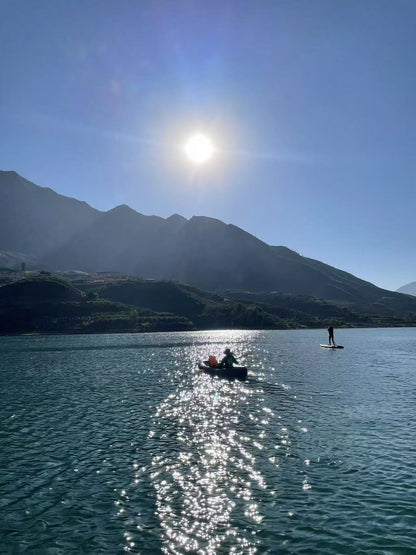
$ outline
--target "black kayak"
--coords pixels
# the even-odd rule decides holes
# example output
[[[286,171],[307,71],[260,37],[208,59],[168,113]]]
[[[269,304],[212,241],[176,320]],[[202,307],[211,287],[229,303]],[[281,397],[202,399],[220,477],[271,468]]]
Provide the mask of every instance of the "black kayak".
[[[240,366],[234,366],[230,368],[225,368],[218,366],[212,367],[204,363],[199,363],[198,368],[209,374],[214,375],[230,378],[247,379],[247,368]]]

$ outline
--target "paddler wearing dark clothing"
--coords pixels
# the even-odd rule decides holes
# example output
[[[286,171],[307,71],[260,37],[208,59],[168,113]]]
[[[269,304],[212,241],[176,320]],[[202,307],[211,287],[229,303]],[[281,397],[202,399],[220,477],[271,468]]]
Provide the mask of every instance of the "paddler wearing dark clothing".
[[[332,341],[332,345],[335,345],[334,336],[334,331],[332,326],[329,326],[327,330],[329,335],[329,345],[331,345],[331,341]]]
[[[221,361],[221,366],[227,368],[232,368],[234,363],[238,364],[238,362],[229,348],[225,349],[224,354],[225,355]]]

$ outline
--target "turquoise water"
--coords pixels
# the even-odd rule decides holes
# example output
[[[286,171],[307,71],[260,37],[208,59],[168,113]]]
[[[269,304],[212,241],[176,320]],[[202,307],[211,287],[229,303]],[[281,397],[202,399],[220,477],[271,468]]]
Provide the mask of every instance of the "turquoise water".
[[[346,349],[334,351],[318,347],[327,337],[324,331],[210,332],[134,335],[61,336],[0,338],[0,421],[0,551],[6,553],[215,553],[319,553],[413,553],[416,545],[415,459],[416,389],[416,329],[375,329],[367,330],[336,330],[335,337]],[[246,382],[224,380],[197,372],[196,362],[210,354],[220,355],[226,345],[250,368]]]

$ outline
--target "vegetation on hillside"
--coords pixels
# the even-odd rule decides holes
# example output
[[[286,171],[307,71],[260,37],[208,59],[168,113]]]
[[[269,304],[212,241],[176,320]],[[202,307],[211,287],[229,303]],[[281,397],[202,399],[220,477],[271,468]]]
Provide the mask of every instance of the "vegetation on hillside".
[[[139,309],[133,306],[100,298],[94,289],[87,292],[78,290],[65,280],[52,276],[34,276],[0,287],[0,333],[99,333],[185,330],[195,329],[193,323],[186,318],[178,315]]]

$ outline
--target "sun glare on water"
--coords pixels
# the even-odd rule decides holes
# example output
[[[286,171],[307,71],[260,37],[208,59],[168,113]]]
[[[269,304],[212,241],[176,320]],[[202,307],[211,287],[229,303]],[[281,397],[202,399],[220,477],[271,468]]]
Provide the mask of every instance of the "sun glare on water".
[[[189,159],[193,162],[197,164],[201,164],[205,163],[210,160],[215,152],[215,148],[211,140],[205,135],[199,133],[192,136],[188,139],[184,145],[184,149],[185,153]]]

